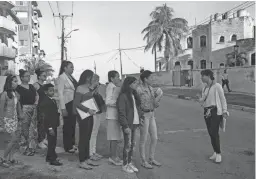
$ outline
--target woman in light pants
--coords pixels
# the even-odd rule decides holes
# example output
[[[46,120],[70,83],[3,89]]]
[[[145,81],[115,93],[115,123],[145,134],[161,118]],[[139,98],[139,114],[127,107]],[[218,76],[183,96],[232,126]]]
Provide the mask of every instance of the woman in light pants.
[[[96,149],[97,137],[99,129],[101,122],[105,117],[105,113],[99,113],[101,114],[97,114],[93,116],[94,120],[93,128],[90,141],[90,155],[92,160],[97,160],[101,158],[102,158],[102,156],[96,153]]]

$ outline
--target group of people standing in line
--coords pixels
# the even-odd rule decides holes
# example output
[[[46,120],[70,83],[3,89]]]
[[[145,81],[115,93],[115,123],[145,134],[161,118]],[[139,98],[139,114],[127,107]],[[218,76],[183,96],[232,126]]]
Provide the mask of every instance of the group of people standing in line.
[[[27,146],[24,155],[32,156],[35,154],[37,145],[42,148],[47,147],[46,161],[53,165],[58,166],[62,165],[55,151],[57,139],[57,128],[60,123],[60,112],[63,118],[63,140],[64,150],[69,153],[79,152],[79,167],[83,169],[90,170],[99,165],[96,161],[103,157],[96,153],[96,140],[101,121],[107,119],[107,140],[110,141],[110,153],[109,162],[114,165],[121,166],[124,171],[129,173],[138,172],[138,170],[132,162],[132,158],[135,146],[136,130],[140,129],[140,140],[139,145],[141,164],[144,168],[151,169],[155,166],[161,166],[161,163],[155,160],[155,151],[157,143],[157,128],[155,116],[155,109],[158,108],[163,94],[161,88],[152,88],[153,80],[152,71],[142,70],[139,79],[129,76],[122,81],[117,71],[109,71],[105,96],[99,93],[100,84],[99,81],[99,76],[90,70],[86,70],[82,73],[78,82],[71,76],[74,70],[72,62],[68,61],[64,61],[61,66],[57,87],[59,99],[59,107],[53,97],[55,93],[55,89],[53,84],[47,84],[43,85],[46,78],[46,72],[38,70],[36,72],[39,81],[33,85],[29,84],[30,79],[30,75],[28,71],[20,70],[20,76],[21,84],[18,86],[18,81],[16,76],[12,75],[7,76],[0,102],[0,119],[6,132],[10,133],[12,136],[11,140],[5,150],[4,155],[0,162],[2,166],[8,167],[19,162],[13,158],[13,155],[20,145]],[[223,90],[219,84],[214,82],[213,74],[211,70],[205,70],[201,72],[203,82],[207,84],[203,91],[199,100],[204,108],[206,125],[209,133],[214,151],[214,154],[211,158],[221,163],[219,132],[219,128],[223,118],[227,118],[228,114],[226,101]],[[93,98],[96,101],[99,111],[91,110],[80,103]],[[147,160],[145,153],[145,147],[148,134],[150,134],[151,141],[149,148],[149,160]],[[79,129],[79,143],[77,148],[75,144],[75,138],[76,122],[78,123]],[[123,161],[119,157],[119,145],[122,139],[124,143],[123,150]],[[78,114],[78,109],[90,115],[84,119]]]

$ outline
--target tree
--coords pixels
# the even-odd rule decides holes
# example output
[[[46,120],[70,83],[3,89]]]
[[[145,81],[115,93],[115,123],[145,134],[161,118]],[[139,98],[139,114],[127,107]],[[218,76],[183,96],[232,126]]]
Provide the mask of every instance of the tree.
[[[143,40],[147,40],[147,45],[146,45],[144,50],[147,51],[151,49],[152,51],[152,55],[155,51],[156,54],[157,47],[160,52],[163,50],[163,45],[164,47],[164,56],[166,63],[166,71],[170,70],[169,69],[168,66],[169,60],[171,56],[173,57],[178,55],[182,50],[180,43],[180,40],[188,30],[188,23],[185,19],[181,18],[173,18],[174,10],[166,5],[167,4],[163,4],[163,6],[156,7],[154,11],[150,14],[152,20],[144,30],[143,28],[142,34],[145,33]]]
[[[25,67],[24,68],[32,74],[34,74],[35,70],[39,68],[40,69],[44,71],[46,71],[48,77],[49,76],[53,76],[53,73],[54,71],[51,65],[43,60],[41,57],[37,58],[33,57],[23,57],[25,58],[21,58],[20,61],[24,63]]]
[[[245,52],[235,53],[237,52],[233,52],[226,54],[226,59],[227,57],[226,64],[229,67],[240,66],[244,66],[247,62],[248,64],[248,59],[246,58],[246,54]]]

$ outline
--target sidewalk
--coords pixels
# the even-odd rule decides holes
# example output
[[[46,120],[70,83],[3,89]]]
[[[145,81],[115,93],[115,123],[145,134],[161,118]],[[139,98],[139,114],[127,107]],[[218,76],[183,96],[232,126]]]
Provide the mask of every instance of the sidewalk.
[[[255,96],[254,94],[250,94],[237,92],[232,92],[228,93],[225,93],[225,96],[229,105],[234,105],[247,107],[251,108],[255,108]],[[199,94],[201,94],[201,90],[197,89],[190,88],[186,87],[164,87],[162,88],[165,95],[175,95],[181,98],[187,98],[196,99],[196,95]]]
[[[105,157],[99,161],[100,166],[96,167],[92,171],[87,171],[83,169],[78,168],[78,158],[77,154],[71,154],[65,153],[62,147],[62,131],[60,126],[58,129],[58,146],[56,150],[58,156],[61,160],[64,165],[60,167],[52,166],[46,163],[44,155],[45,151],[41,151],[36,155],[32,157],[22,155],[19,153],[16,154],[18,160],[22,161],[24,163],[20,166],[17,166],[7,169],[0,167],[0,179],[63,179],[137,179],[136,174],[128,174],[122,171],[121,166],[115,166],[108,164],[108,155],[109,145],[106,139],[105,126],[105,120],[101,125],[98,136],[97,147],[97,152],[103,155]],[[6,143],[5,141],[8,139],[6,134],[0,133],[0,138],[1,140],[0,144],[1,148],[0,152],[0,156],[3,156],[3,148]],[[75,133],[78,139],[78,127]]]

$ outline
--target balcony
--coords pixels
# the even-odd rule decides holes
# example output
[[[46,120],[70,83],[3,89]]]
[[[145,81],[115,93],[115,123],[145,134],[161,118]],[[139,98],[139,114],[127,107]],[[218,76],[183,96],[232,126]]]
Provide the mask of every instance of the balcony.
[[[33,43],[33,47],[38,47],[39,45],[38,41],[33,41],[32,45]]]
[[[3,33],[14,35],[16,34],[16,25],[14,21],[10,20],[3,16],[0,16],[0,31]]]
[[[0,55],[1,57],[5,57],[10,59],[14,59],[16,56],[16,50],[12,48],[6,46],[5,44],[1,43],[0,44]]]
[[[38,34],[38,29],[34,28],[32,28],[32,33],[34,34]]]
[[[14,3],[11,1],[0,1],[0,6],[6,9],[12,9],[15,5],[15,1]]]
[[[43,17],[42,16],[42,14],[39,8],[35,7],[34,6],[33,11],[37,13],[39,18]]]

